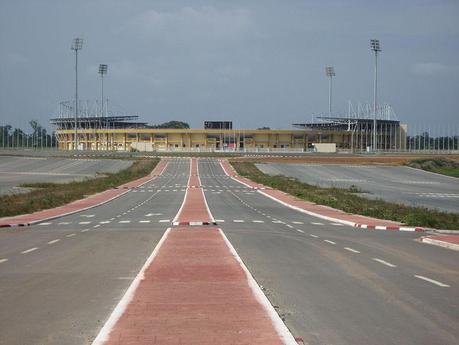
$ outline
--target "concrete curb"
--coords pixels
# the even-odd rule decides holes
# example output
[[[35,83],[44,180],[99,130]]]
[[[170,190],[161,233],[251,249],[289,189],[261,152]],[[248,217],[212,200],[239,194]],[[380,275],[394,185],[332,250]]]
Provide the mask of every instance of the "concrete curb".
[[[420,242],[445,248],[452,250],[459,251],[459,244],[452,243],[440,240],[433,239],[428,237],[429,236],[424,236],[419,239]]]

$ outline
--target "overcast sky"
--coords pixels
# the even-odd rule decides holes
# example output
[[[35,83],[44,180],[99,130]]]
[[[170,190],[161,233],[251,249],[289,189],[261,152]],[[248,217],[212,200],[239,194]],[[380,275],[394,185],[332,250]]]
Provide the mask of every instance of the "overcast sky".
[[[325,65],[334,66],[336,71],[333,107],[337,114],[346,114],[348,101],[372,103],[374,57],[369,48],[370,38],[380,38],[383,51],[380,56],[380,101],[392,105],[399,119],[412,125],[416,122],[458,125],[459,118],[459,0],[325,0],[321,1],[269,0],[250,1],[98,0],[0,0],[0,123],[23,127],[33,118],[44,124],[57,115],[59,101],[72,99],[74,94],[74,55],[70,48],[73,37],[83,37],[84,45],[79,57],[81,99],[97,99],[100,95],[100,83],[97,71],[99,63],[108,64],[109,70],[105,85],[105,94],[115,108],[154,124],[170,120],[186,121],[194,128],[202,128],[204,120],[232,120],[236,127],[255,128],[263,126],[274,128],[291,128],[291,124],[311,120],[311,114],[327,113],[328,107],[328,82],[324,72]]]

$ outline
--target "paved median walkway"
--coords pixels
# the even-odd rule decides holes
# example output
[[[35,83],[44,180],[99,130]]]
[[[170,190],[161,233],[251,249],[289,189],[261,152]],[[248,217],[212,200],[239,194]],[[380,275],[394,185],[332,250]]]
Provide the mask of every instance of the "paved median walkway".
[[[203,194],[196,160],[192,158],[187,190],[182,206],[174,220],[174,224],[180,224],[175,228],[169,228],[117,306],[93,343],[93,345],[144,345],[211,345],[220,344],[243,345],[298,345],[295,340],[243,263],[221,229],[211,226],[192,226],[196,224],[208,224],[214,220]]]

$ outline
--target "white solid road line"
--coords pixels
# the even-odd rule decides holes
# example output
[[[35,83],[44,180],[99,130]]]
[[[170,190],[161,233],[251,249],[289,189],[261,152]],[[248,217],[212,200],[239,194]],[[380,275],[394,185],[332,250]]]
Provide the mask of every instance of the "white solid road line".
[[[441,287],[449,287],[451,286],[443,283],[424,276],[417,275],[413,275],[417,278],[431,283]]]
[[[0,263],[3,263],[9,260],[6,258],[2,259],[0,259]]]
[[[344,249],[351,252],[356,253],[360,253],[360,251],[347,247],[344,248]]]
[[[56,243],[60,241],[60,239],[54,239],[56,240],[52,240],[48,242],[48,244],[52,244]]]
[[[38,247],[33,247],[35,248],[32,248],[22,251],[21,254],[26,254],[34,251],[38,249]]]
[[[319,236],[311,234],[309,235],[314,238],[319,238]]]
[[[324,242],[326,242],[330,244],[334,245],[337,243],[329,240],[324,240]]]
[[[391,268],[397,267],[397,266],[381,259],[377,258],[372,258],[372,260],[373,260],[389,267],[393,267]]]

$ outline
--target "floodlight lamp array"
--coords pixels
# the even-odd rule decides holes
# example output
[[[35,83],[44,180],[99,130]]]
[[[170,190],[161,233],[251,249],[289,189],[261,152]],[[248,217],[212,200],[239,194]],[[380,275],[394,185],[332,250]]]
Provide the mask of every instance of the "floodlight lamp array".
[[[83,43],[83,39],[79,38],[75,38],[73,41],[71,49],[74,50],[81,50],[82,48]]]
[[[108,66],[105,64],[100,64],[99,67],[99,74],[103,75],[106,74],[107,74],[108,70]]]
[[[371,39],[370,42],[371,49],[376,52],[377,52],[381,51],[380,42],[379,40],[375,39]]]
[[[334,67],[327,67],[325,68],[326,76],[328,77],[332,77],[336,75],[334,69]]]

